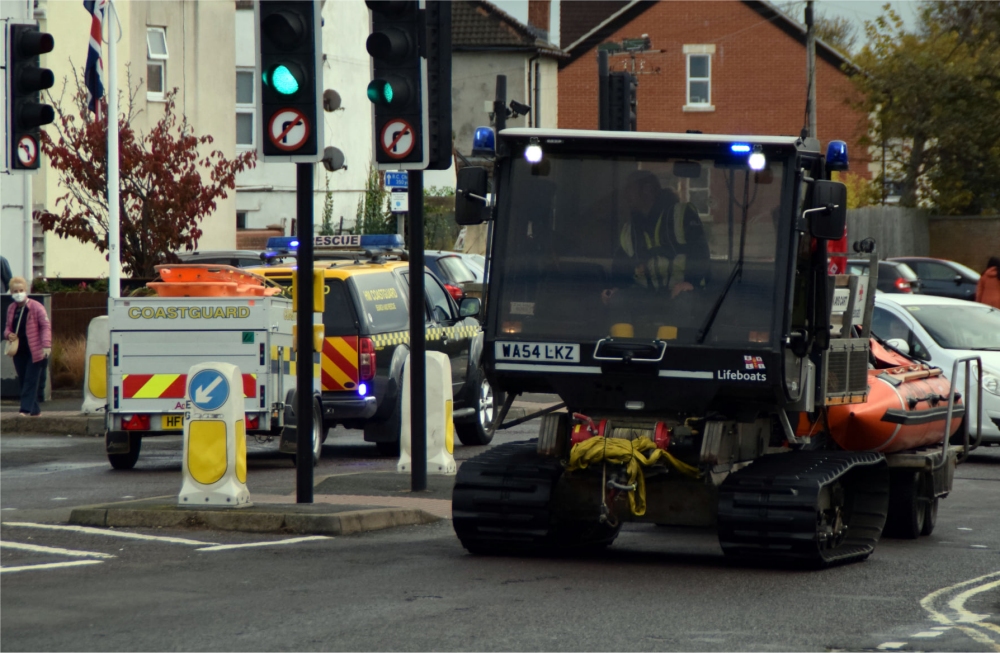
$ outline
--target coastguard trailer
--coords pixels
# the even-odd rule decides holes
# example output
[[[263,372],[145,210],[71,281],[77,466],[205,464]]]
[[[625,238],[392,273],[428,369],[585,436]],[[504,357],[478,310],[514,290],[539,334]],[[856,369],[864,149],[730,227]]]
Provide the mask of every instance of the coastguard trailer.
[[[106,418],[106,449],[110,463],[115,469],[130,469],[137,463],[143,438],[184,433],[186,373],[192,365],[211,361],[235,364],[241,372],[247,437],[281,438],[280,450],[295,454],[295,404],[297,355],[293,348],[294,309],[291,299],[275,294],[281,290],[264,287],[265,280],[229,266],[179,265],[157,267],[164,281],[149,284],[157,290],[158,296],[109,299],[109,323],[110,339],[106,370],[107,403]],[[317,377],[312,393],[318,398],[314,412],[313,457],[318,459],[325,434],[318,403],[319,387]],[[214,388],[194,388],[195,392],[213,393]]]

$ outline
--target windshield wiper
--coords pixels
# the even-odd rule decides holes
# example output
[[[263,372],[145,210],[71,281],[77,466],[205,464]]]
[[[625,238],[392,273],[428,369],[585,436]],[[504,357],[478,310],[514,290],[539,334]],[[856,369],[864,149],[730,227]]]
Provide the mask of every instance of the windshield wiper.
[[[969,350],[976,351],[1000,351],[1000,346],[989,346],[985,347],[970,347]]]
[[[741,278],[744,260],[746,230],[749,205],[749,169],[745,173],[744,187],[743,208],[741,219],[741,228],[739,257],[727,280],[726,284],[716,299],[703,324],[698,333],[696,344],[703,344],[725,298],[737,277]]]

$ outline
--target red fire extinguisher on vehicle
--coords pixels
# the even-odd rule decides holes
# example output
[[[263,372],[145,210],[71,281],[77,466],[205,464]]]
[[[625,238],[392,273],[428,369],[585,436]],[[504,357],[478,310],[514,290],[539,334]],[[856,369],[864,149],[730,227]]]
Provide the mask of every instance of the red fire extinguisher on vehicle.
[[[846,274],[846,263],[847,259],[846,254],[848,250],[847,239],[847,227],[845,225],[843,238],[835,241],[828,241],[827,246],[828,255],[843,253],[845,256],[828,256],[828,275]]]

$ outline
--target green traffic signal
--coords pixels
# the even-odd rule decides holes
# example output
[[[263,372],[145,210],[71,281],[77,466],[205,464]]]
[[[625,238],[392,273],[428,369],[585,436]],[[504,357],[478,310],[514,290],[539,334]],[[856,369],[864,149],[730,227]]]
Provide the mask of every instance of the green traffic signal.
[[[390,76],[384,79],[375,79],[370,82],[367,88],[367,96],[374,105],[385,107],[404,107],[410,100],[410,84],[403,78],[396,76]]]
[[[369,83],[367,90],[367,95],[370,101],[379,106],[389,106],[392,102],[394,95],[392,86],[388,81],[376,79]]]
[[[264,84],[270,87],[279,94],[285,96],[291,96],[296,94],[303,86],[305,82],[304,76],[298,66],[291,64],[278,64],[270,70],[263,73],[263,80]]]

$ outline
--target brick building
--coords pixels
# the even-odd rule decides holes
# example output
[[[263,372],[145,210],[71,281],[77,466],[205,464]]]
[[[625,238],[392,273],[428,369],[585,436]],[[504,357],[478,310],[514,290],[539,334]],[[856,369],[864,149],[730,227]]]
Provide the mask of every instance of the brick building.
[[[806,29],[767,1],[733,0],[702,2],[659,2],[644,0],[628,2],[561,0],[561,43],[568,56],[559,65],[559,128],[596,129],[598,124],[597,49],[614,48],[628,39],[638,52],[619,51],[610,53],[610,70],[634,70],[638,75],[637,115],[639,131],[683,132],[689,130],[716,133],[759,135],[798,135],[806,122]],[[832,139],[847,140],[854,172],[868,176],[868,155],[856,144],[864,129],[864,116],[849,106],[854,90],[845,69],[846,57],[818,39],[816,48],[818,136],[823,144]],[[638,45],[646,36],[646,46]]]

